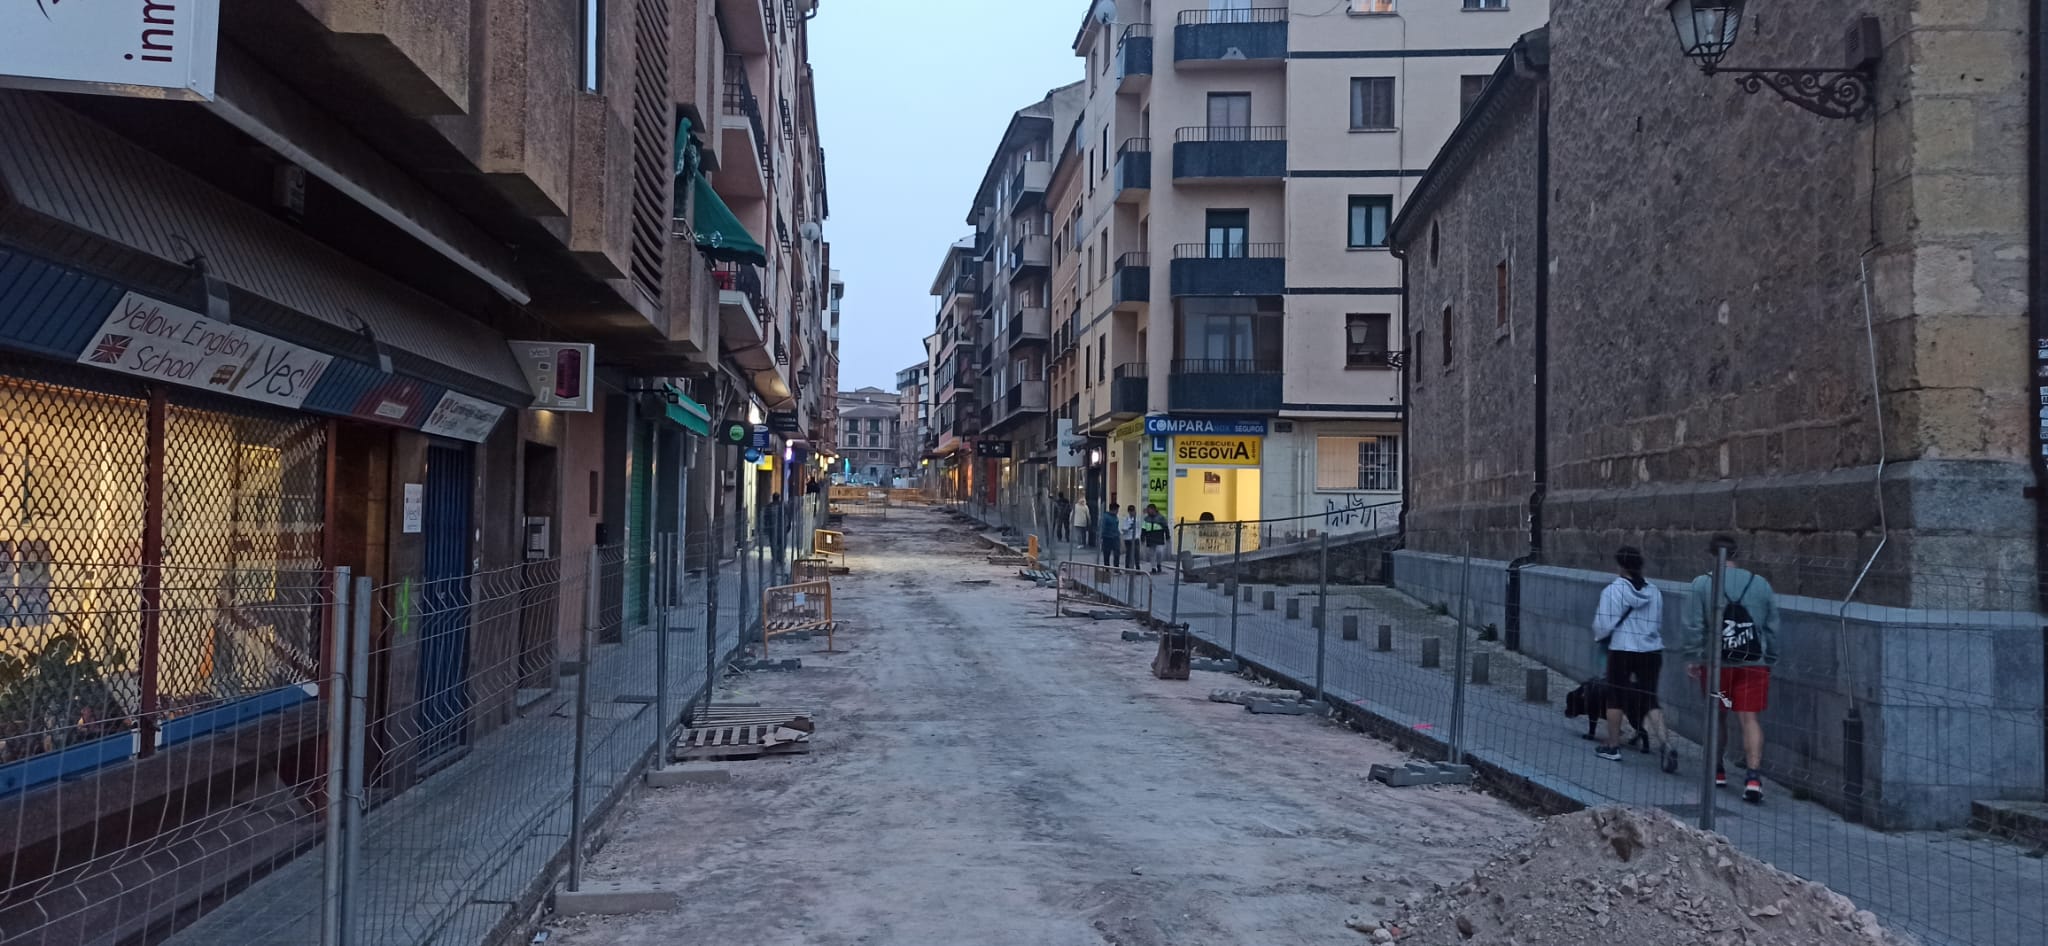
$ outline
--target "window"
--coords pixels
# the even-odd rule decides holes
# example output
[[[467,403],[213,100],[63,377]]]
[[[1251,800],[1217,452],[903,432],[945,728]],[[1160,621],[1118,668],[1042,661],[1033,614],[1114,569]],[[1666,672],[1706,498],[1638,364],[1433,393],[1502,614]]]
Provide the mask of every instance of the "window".
[[[868,438],[868,446],[873,447],[880,447],[882,444],[882,437],[878,434],[870,434]]]
[[[1351,0],[1350,12],[1357,15],[1390,14],[1396,13],[1396,0]]]
[[[1207,257],[1212,259],[1231,258],[1245,258],[1247,249],[1248,224],[1249,210],[1210,210],[1206,212]]]
[[[1507,328],[1510,320],[1510,271],[1508,262],[1503,260],[1496,266],[1496,280],[1497,328]]]
[[[1394,81],[1393,77],[1356,77],[1351,80],[1351,103],[1350,124],[1351,130],[1389,130],[1395,128]]]
[[[1084,369],[1082,375],[1084,386],[1092,386],[1092,380],[1095,372],[1094,365],[1094,347],[1084,345]]]
[[[868,431],[873,433],[881,431],[881,420],[878,418],[868,420]]]
[[[1429,244],[1429,258],[1432,266],[1437,265],[1439,259],[1440,237],[1440,228],[1438,222],[1432,221]]]
[[[1390,315],[1378,313],[1359,314],[1355,313],[1346,315],[1346,368],[1368,368],[1389,367],[1392,360],[1389,345]]]
[[[1251,123],[1250,109],[1251,95],[1247,92],[1208,93],[1207,100],[1207,128],[1210,141],[1233,140],[1248,140]]]
[[[1107,358],[1106,345],[1108,336],[1104,335],[1099,340],[1099,346],[1096,361],[1098,382],[1106,381],[1107,372],[1106,367]]]
[[[1463,0],[1463,9],[1467,11],[1503,11],[1508,9],[1508,0]]]
[[[584,91],[597,92],[601,90],[601,73],[603,25],[602,10],[603,4],[598,0],[583,0],[581,18],[583,46],[582,55],[582,79]]]
[[[1442,365],[1447,367],[1452,365],[1454,354],[1451,330],[1452,314],[1452,308],[1448,305],[1443,308],[1441,319],[1441,357]]]
[[[1491,76],[1485,75],[1463,75],[1460,80],[1460,118],[1468,115],[1482,93]]]
[[[1391,435],[1365,436],[1318,436],[1316,454],[1317,476],[1316,489],[1322,490],[1395,492],[1399,490],[1400,452],[1399,437]]]
[[[1354,195],[1349,198],[1348,233],[1347,244],[1350,249],[1373,248],[1385,248],[1388,242],[1388,229],[1391,216],[1391,197],[1382,195]]]
[[[1106,177],[1111,163],[1109,144],[1109,137],[1110,129],[1106,122],[1101,132],[1101,142],[1100,153],[1104,156],[1101,169],[1101,175]]]

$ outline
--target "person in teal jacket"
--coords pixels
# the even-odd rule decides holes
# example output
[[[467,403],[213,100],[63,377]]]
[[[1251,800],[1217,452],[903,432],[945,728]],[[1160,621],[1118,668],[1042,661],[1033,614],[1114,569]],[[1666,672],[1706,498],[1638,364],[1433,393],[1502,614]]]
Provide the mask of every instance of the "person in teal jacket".
[[[1721,702],[1720,742],[1716,752],[1716,785],[1723,787],[1728,783],[1723,765],[1729,736],[1728,715],[1732,711],[1742,732],[1746,772],[1743,796],[1746,801],[1759,804],[1764,796],[1760,770],[1764,739],[1759,716],[1767,708],[1771,671],[1779,656],[1780,617],[1774,589],[1766,579],[1737,565],[1737,543],[1731,536],[1715,536],[1708,549],[1711,554],[1726,552],[1726,565],[1722,575],[1722,601],[1714,601],[1713,575],[1701,575],[1691,583],[1687,604],[1682,613],[1682,624],[1687,637],[1691,676],[1704,684],[1708,645],[1721,648],[1720,680],[1715,695]],[[1711,627],[1719,629],[1711,638],[1706,630]]]
[[[1101,543],[1101,564],[1114,568],[1120,564],[1122,546],[1120,522],[1117,512],[1115,497],[1112,496],[1109,503],[1101,512],[1098,522],[1098,533]]]

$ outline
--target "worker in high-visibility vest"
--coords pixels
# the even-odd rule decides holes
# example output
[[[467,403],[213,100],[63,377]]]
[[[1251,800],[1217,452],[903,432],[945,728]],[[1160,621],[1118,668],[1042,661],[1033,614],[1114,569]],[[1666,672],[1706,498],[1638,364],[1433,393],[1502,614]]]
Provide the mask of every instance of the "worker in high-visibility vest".
[[[1147,503],[1140,527],[1142,542],[1146,556],[1150,560],[1152,573],[1157,574],[1161,573],[1166,550],[1169,524],[1165,516],[1157,509],[1156,505]]]

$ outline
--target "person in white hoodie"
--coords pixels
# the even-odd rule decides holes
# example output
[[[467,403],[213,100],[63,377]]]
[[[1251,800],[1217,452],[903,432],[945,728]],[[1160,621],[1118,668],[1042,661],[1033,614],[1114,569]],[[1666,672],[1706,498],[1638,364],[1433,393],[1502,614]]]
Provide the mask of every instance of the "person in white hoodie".
[[[1624,715],[1644,719],[1649,734],[1657,741],[1662,769],[1674,773],[1679,765],[1676,749],[1672,746],[1657,696],[1664,646],[1662,635],[1663,604],[1660,590],[1643,577],[1644,559],[1638,548],[1624,546],[1614,555],[1621,574],[1603,590],[1593,622],[1594,639],[1606,655],[1606,681],[1611,696],[1606,707],[1607,725],[1602,744],[1595,750],[1602,759],[1621,761],[1620,732]]]

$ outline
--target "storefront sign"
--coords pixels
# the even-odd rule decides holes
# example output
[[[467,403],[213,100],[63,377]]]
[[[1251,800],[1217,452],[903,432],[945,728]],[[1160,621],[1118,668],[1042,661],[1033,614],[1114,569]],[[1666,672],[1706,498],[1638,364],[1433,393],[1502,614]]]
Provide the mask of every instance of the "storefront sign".
[[[424,508],[424,483],[404,483],[403,487],[402,506],[402,534],[420,534],[423,530]]]
[[[989,440],[983,440],[976,443],[976,455],[983,458],[1002,459],[1009,459],[1013,457],[1011,441]]]
[[[471,442],[481,442],[488,437],[506,411],[506,407],[450,391],[444,394],[421,428],[422,432]]]
[[[85,0],[14,0],[0,5],[0,85],[154,98],[213,100],[218,37],[218,0],[129,0],[125,3]]]
[[[768,425],[773,432],[789,434],[800,433],[802,429],[797,412],[793,411],[770,411],[768,415]]]
[[[1144,417],[1144,428],[1147,433],[1160,436],[1205,435],[1263,437],[1267,432],[1267,421],[1262,418],[1232,418],[1178,417],[1163,415]]]
[[[1141,419],[1135,419],[1119,426],[1113,430],[1110,439],[1116,441],[1128,440],[1136,437],[1145,430],[1145,422]]]
[[[1201,437],[1179,436],[1174,439],[1174,458],[1176,463],[1186,466],[1234,466],[1257,467],[1261,464],[1260,448],[1261,440],[1255,437]]]
[[[1148,453],[1146,488],[1146,501],[1163,512],[1168,509],[1170,477],[1170,459],[1168,454],[1162,452]]]
[[[594,344],[514,340],[507,343],[528,379],[535,398],[532,409],[574,412],[590,412],[594,410]]]
[[[216,392],[290,408],[299,408],[333,358],[247,329],[216,322],[197,313],[132,292],[121,297],[78,359],[77,363],[147,378]]]

